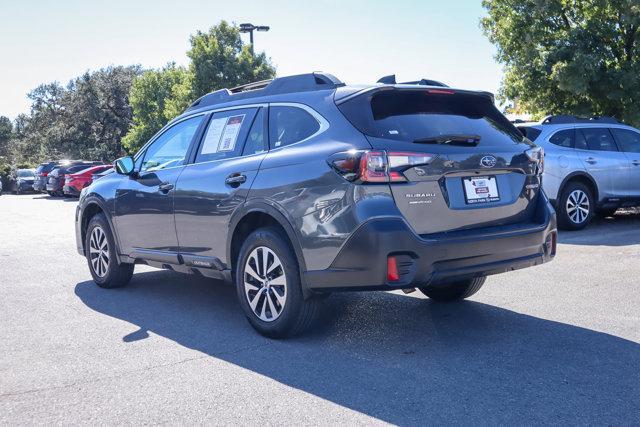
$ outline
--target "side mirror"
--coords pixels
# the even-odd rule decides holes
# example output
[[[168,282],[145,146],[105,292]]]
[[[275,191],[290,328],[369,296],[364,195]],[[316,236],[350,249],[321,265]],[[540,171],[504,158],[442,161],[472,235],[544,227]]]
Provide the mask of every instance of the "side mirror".
[[[118,174],[127,175],[132,175],[134,172],[135,164],[134,160],[131,156],[127,156],[118,159],[114,161],[115,170]]]

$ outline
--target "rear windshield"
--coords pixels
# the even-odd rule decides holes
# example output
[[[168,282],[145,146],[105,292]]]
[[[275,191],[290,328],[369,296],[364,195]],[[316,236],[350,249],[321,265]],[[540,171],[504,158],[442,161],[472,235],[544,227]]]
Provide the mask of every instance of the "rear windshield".
[[[29,170],[18,170],[17,172],[17,176],[22,178],[33,177],[34,175],[33,171]]]
[[[541,130],[536,128],[524,126],[521,126],[517,128],[519,129],[522,134],[530,140],[534,142],[542,132]]]
[[[387,90],[370,95],[357,97],[340,105],[340,109],[353,125],[366,135],[388,139],[410,142],[427,138],[433,138],[444,135],[476,135],[480,138],[479,145],[498,145],[506,143],[512,144],[522,142],[523,136],[496,108],[489,97],[475,94],[459,93],[434,93],[427,90]]]
[[[54,167],[56,165],[49,163],[45,164],[41,164],[37,167],[36,172],[37,173],[47,173],[51,171]]]

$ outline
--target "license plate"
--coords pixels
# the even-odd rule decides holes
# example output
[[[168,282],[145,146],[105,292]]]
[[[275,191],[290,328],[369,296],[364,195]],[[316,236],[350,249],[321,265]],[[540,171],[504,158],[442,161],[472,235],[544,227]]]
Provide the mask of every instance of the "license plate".
[[[473,177],[463,178],[463,182],[466,202],[468,204],[475,204],[496,202],[500,200],[496,177],[492,176],[481,176],[479,177]]]

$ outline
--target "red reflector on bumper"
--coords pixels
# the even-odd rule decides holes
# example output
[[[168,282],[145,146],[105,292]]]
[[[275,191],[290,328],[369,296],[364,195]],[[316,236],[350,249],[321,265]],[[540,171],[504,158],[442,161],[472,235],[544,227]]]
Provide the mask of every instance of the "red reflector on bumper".
[[[399,281],[400,277],[399,278],[399,273],[397,267],[397,262],[396,257],[393,256],[389,256],[387,260],[387,280],[391,282]]]

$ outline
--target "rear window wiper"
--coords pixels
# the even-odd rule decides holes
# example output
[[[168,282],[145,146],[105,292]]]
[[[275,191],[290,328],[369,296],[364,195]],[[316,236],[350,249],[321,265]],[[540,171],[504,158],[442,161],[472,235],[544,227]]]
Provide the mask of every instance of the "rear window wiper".
[[[476,146],[479,142],[481,138],[479,135],[467,134],[446,134],[421,138],[412,141],[415,143],[434,144],[462,145],[469,146]]]

